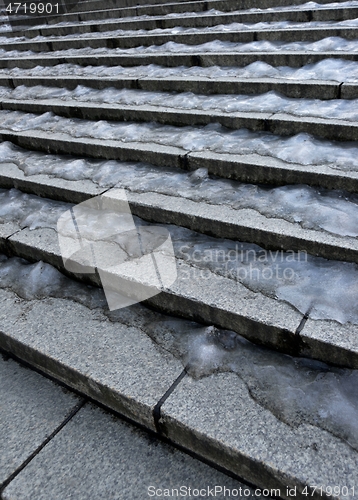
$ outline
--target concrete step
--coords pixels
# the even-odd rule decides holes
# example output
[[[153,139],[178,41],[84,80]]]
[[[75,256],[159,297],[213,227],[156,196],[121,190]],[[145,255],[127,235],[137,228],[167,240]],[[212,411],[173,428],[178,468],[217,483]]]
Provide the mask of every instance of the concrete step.
[[[0,140],[9,141],[24,148],[56,154],[69,154],[91,158],[109,159],[125,161],[140,161],[149,162],[158,166],[168,166],[190,170],[195,170],[199,168],[207,168],[210,174],[243,182],[257,184],[283,185],[288,184],[304,184],[323,187],[329,189],[340,189],[350,192],[358,192],[358,174],[355,170],[349,171],[339,170],[333,165],[303,165],[285,162],[276,158],[264,157],[257,154],[240,155],[215,153],[211,151],[189,152],[185,149],[173,146],[163,146],[159,144],[134,142],[128,143],[112,140],[85,138],[74,138],[66,134],[52,133],[37,131],[29,131],[17,132],[0,129]]]
[[[262,40],[291,42],[298,41],[316,41],[331,37],[339,37],[350,40],[358,39],[358,27],[339,28],[331,27],[316,28],[304,27],[302,28],[293,28],[262,30],[229,31],[225,30],[212,32],[193,33],[132,35],[128,36],[107,35],[92,37],[55,38],[50,40],[32,41],[26,41],[14,43],[6,43],[1,46],[5,50],[30,50],[34,52],[50,52],[59,50],[78,49],[89,47],[96,49],[105,47],[111,49],[119,48],[124,49],[146,46],[161,45],[170,42],[180,43],[190,45],[198,45],[217,40],[235,43],[248,43]]]
[[[158,29],[170,29],[178,26],[190,28],[206,28],[222,24],[241,23],[275,22],[286,21],[308,23],[312,21],[342,21],[356,18],[358,14],[358,7],[330,7],[313,9],[300,9],[294,8],[275,11],[266,10],[254,12],[250,11],[240,11],[217,14],[213,14],[202,12],[189,15],[173,17],[153,15],[149,7],[138,8],[136,14],[140,17],[132,19],[125,19],[126,14],[133,15],[132,11],[119,9],[118,11],[113,10],[109,11],[111,22],[107,19],[101,23],[82,20],[77,25],[75,21],[66,25],[52,25],[29,29],[22,32],[10,32],[3,34],[10,37],[22,35],[31,38],[38,36],[62,36],[72,34],[80,34],[106,31],[120,29],[144,29],[149,30]],[[186,11],[195,10],[195,6],[200,7],[200,2],[186,2]],[[150,18],[141,18],[140,16],[150,14]],[[182,3],[176,5],[181,9]],[[171,7],[175,13],[174,3]]]
[[[305,221],[307,226],[311,223],[311,229],[306,229],[297,223],[290,222],[280,215],[281,211],[278,205],[276,217],[268,217],[253,208],[234,208],[228,204],[218,204],[209,200],[197,201],[191,197],[175,196],[167,194],[163,186],[162,192],[149,191],[137,192],[128,189],[127,185],[119,182],[102,187],[90,179],[79,182],[66,180],[60,177],[54,178],[46,174],[28,176],[14,164],[2,162],[0,166],[0,188],[10,189],[16,188],[24,192],[71,203],[80,203],[94,196],[102,194],[110,187],[124,188],[128,190],[127,195],[132,214],[148,221],[185,227],[193,231],[221,238],[236,239],[240,234],[240,241],[254,243],[268,250],[280,248],[284,250],[301,251],[326,258],[358,263],[358,243],[355,237],[343,236],[317,228],[313,229],[314,219]],[[241,185],[230,182],[230,189],[239,189]],[[179,175],[180,171],[170,170],[171,175]],[[24,158],[23,162],[28,164],[31,169],[31,161]],[[222,199],[226,192],[222,187]],[[164,170],[161,175],[169,174]],[[268,191],[267,204],[270,199]],[[158,177],[162,170],[158,169]],[[45,155],[42,161],[47,161]],[[122,166],[118,163],[119,171]]]
[[[20,52],[9,57],[1,57],[0,62],[0,68],[33,68],[38,65],[45,66],[54,66],[60,64],[69,63],[87,66],[119,66],[130,67],[153,64],[169,67],[184,66],[200,66],[204,67],[215,66],[236,66],[243,67],[257,61],[261,61],[274,66],[283,66],[298,67],[308,64],[312,64],[327,59],[339,59],[353,61],[358,61],[358,53],[338,51],[332,52],[297,51],[255,52],[214,52],[208,53],[200,52],[191,54],[185,53],[166,53],[116,54],[114,50],[108,49],[108,54],[84,55],[67,55],[64,50],[52,55],[47,54],[43,55],[25,56]]]
[[[140,78],[128,77],[119,77],[49,76],[43,76],[39,77],[27,75],[25,69],[22,76],[0,76],[0,86],[15,88],[22,85],[27,86],[34,86],[43,85],[47,87],[60,87],[72,90],[79,85],[100,90],[110,87],[120,89],[124,88],[151,91],[180,92],[190,92],[209,95],[222,93],[227,94],[261,94],[274,90],[288,97],[299,98],[324,99],[347,99],[358,98],[358,84],[319,80],[295,80],[279,78],[223,78],[217,77],[213,78],[203,77],[176,77],[156,78],[144,77]]]
[[[182,109],[170,106],[140,105],[135,106],[116,104],[82,102],[78,100],[44,99],[25,100],[4,98],[0,105],[0,109],[4,110],[19,111],[40,114],[50,112],[68,118],[78,118],[96,121],[100,120],[146,122],[154,121],[158,123],[177,126],[196,125],[201,126],[216,123],[230,129],[238,129],[243,128],[255,131],[264,131],[283,136],[289,136],[301,133],[306,133],[331,140],[346,141],[355,141],[358,136],[358,122],[328,118],[312,117],[301,117],[281,112],[274,113],[262,112],[232,112],[228,113],[217,109],[199,110]]]
[[[211,349],[224,353],[229,332],[218,332],[212,338],[211,330],[177,320],[172,322],[140,305],[124,314],[110,315],[103,306],[91,309],[68,298],[60,298],[70,285],[62,278],[60,291],[52,286],[51,298],[23,300],[9,288],[1,290],[0,343],[1,348],[92,399],[169,439],[173,442],[221,466],[264,490],[266,496],[306,498],[304,492],[310,491],[313,499],[323,498],[313,485],[334,483],[341,486],[333,498],[353,500],[357,474],[357,454],[354,432],[356,416],[349,407],[352,392],[348,390],[344,397],[340,392],[338,382],[356,378],[356,372],[338,371],[326,365],[304,364],[308,361],[294,359],[238,342],[233,349],[238,353],[242,369],[238,377],[234,372],[214,374],[204,371],[195,348],[183,372],[183,363],[188,353],[188,347],[175,347],[177,339],[185,337],[185,329],[191,328],[204,347],[211,342]],[[78,477],[79,471],[85,469],[87,478],[98,478],[103,470],[106,476],[104,487],[114,481],[111,466],[121,467],[119,455],[127,442],[117,423],[87,406],[44,449],[4,492],[4,498],[23,498],[24,492],[34,491],[34,480],[45,487],[43,498],[48,498],[50,486],[56,500],[69,492],[66,480],[57,481],[55,477],[73,461],[73,477]],[[85,463],[89,455],[95,460],[95,452],[103,449],[101,465],[88,475]],[[320,417],[313,423],[321,405],[329,406],[336,397],[340,402],[340,408],[333,407],[326,421]],[[287,403],[286,394],[291,394],[298,406],[292,412],[284,410]],[[321,385],[330,378],[338,383],[330,392],[320,391]],[[175,464],[167,484],[171,486],[183,469]],[[135,431],[130,432],[130,443],[143,450]],[[158,445],[149,455],[155,464],[162,447]],[[125,460],[127,475],[132,466],[133,451]],[[303,388],[297,396],[289,387],[293,379],[296,387]],[[172,452],[172,459],[164,464],[170,470],[177,453]],[[344,415],[352,416],[349,431]],[[135,461],[135,466],[143,460],[144,450]],[[126,497],[132,493],[136,487],[132,483]],[[92,292],[84,287],[82,297]],[[275,376],[276,384],[265,384]],[[105,456],[118,457],[108,463]],[[186,462],[183,456],[182,466],[186,472]],[[342,484],[348,487],[342,496]],[[54,453],[57,467],[53,470]],[[194,377],[196,367],[200,377]],[[77,356],[79,348],[84,356]],[[313,377],[317,381],[306,384]],[[271,390],[279,385],[280,391]],[[140,477],[147,478],[145,471]],[[321,399],[317,404],[318,392]],[[216,478],[214,470],[211,477]]]

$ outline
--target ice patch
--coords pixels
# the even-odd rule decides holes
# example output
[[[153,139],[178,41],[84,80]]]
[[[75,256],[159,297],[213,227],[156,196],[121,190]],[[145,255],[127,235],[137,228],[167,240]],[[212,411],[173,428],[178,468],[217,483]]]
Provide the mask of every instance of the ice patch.
[[[68,204],[60,202],[52,201],[32,195],[22,193],[16,189],[8,190],[0,189],[0,224],[8,221],[17,222],[20,228],[28,227],[31,230],[44,227],[56,229],[57,220],[62,213],[68,209]]]
[[[106,301],[102,290],[79,283],[66,277],[56,269],[50,265],[40,261],[34,264],[30,264],[26,261],[22,259],[14,257],[9,259],[0,254],[0,288],[9,288],[20,297],[27,300],[42,299],[49,297],[55,297],[65,299],[69,299],[80,303],[91,309],[106,306]]]

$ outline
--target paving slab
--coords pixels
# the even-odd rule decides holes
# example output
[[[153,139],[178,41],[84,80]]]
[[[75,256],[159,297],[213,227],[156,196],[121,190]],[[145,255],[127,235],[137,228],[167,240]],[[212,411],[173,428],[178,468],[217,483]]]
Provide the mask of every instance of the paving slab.
[[[18,469],[55,430],[67,417],[80,401],[80,398],[35,372],[21,366],[12,360],[0,356],[0,486],[15,473]],[[1,310],[1,319],[5,311]]]
[[[27,500],[32,497],[38,500],[62,500],[67,497],[73,500],[123,499],[128,500],[168,497],[165,490],[174,490],[174,495],[192,499],[198,497],[197,490],[202,490],[202,496],[207,497],[208,491],[215,491],[215,498],[225,498],[224,487],[238,497],[255,499],[254,490],[246,485],[227,476],[136,428],[87,403],[75,416],[15,479],[5,490],[3,494],[4,500]],[[242,495],[234,494],[241,489]]]
[[[350,447],[346,442],[319,428],[302,422],[296,427],[283,422],[267,409],[257,403],[251,396],[244,382],[234,374],[219,374],[196,381],[185,377],[161,408],[161,424],[163,432],[172,440],[190,449],[196,448],[201,455],[232,471],[261,488],[278,488],[281,498],[291,498],[287,493],[287,488],[297,488],[295,497],[304,499],[304,487],[314,485],[331,485],[356,487],[358,483],[358,452]],[[347,497],[338,494],[338,498],[355,498],[351,489]],[[323,498],[317,491],[311,498]]]
[[[120,141],[95,139],[88,138],[84,139],[77,139],[65,134],[58,133],[49,135],[48,133],[40,131],[12,132],[5,130],[0,130],[0,139],[3,141],[10,141],[22,147],[32,150],[37,150],[59,154],[70,154],[80,156],[107,159],[115,159],[125,161],[142,161],[160,166],[165,166],[180,167],[182,162],[182,157],[186,154],[185,150],[178,147],[170,146],[163,146],[158,144],[134,142],[126,143]]]
[[[185,156],[186,163],[182,162],[181,167],[190,170],[194,170],[204,167],[208,169],[209,173],[222,177],[235,179],[245,183],[280,185],[291,184],[305,184],[324,187],[328,189],[341,189],[351,192],[358,192],[358,173],[353,171],[348,172],[334,168],[334,164],[314,165],[303,165],[291,163],[287,163],[279,159],[266,156],[266,158],[256,154],[248,155],[239,155],[221,154],[213,152],[204,151],[202,152],[192,152]]]
[[[0,293],[1,300],[0,327],[0,347],[49,375],[114,410],[151,429],[156,430],[152,414],[153,408],[183,370],[181,363],[169,353],[155,346],[150,338],[137,327],[110,322],[98,309],[89,309],[85,306],[70,300],[52,298],[40,300],[25,301],[9,290],[3,289]],[[4,312],[8,310],[14,311],[9,318]]]

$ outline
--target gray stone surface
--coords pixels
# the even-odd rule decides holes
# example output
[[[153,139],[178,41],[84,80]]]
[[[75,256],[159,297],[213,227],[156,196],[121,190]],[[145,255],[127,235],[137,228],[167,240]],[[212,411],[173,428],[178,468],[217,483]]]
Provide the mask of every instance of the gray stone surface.
[[[185,378],[162,406],[162,428],[170,439],[190,449],[194,449],[203,456],[233,471],[261,488],[279,488],[282,498],[288,498],[286,487],[297,487],[297,498],[307,498],[301,493],[305,485],[358,485],[358,453],[344,442],[325,431],[313,426],[303,423],[297,427],[288,425],[279,420],[269,411],[263,408],[252,399],[245,385],[235,374],[220,374],[196,381]],[[318,494],[310,498],[323,498]],[[349,497],[354,498],[351,491]]]
[[[83,180],[71,181],[41,174],[28,176],[25,176],[24,172],[16,165],[12,163],[0,163],[0,187],[10,189],[15,188],[27,193],[35,194],[39,196],[73,203],[80,203],[94,196],[102,194],[106,189],[89,180]]]
[[[267,248],[277,247],[298,251],[305,250],[309,253],[332,259],[358,262],[358,241],[354,238],[342,238],[323,231],[309,230],[303,228],[299,225],[290,223],[282,219],[268,218],[251,209],[234,210],[227,206],[201,203],[178,197],[172,197],[156,193],[136,193],[128,192],[127,196],[133,213],[145,219],[187,227],[200,233],[215,234],[216,237],[236,240],[239,234],[240,241],[249,241]]]
[[[189,494],[189,489],[203,489],[219,487],[235,490],[241,488],[245,491],[247,498],[256,498],[251,488],[231,478],[177,450],[149,435],[91,405],[86,405],[66,426],[17,477],[5,490],[3,494],[4,500],[27,500],[31,498],[38,500],[62,500],[66,498],[73,500],[95,500],[102,499],[134,500],[167,497],[162,490],[184,487]],[[184,497],[192,499],[198,496],[195,492]],[[223,492],[215,498],[225,498]],[[245,498],[243,494],[238,497]]]
[[[87,157],[91,157],[105,159],[114,159],[126,161],[142,161],[152,163],[158,166],[166,166],[179,167],[181,163],[181,155],[185,154],[185,150],[172,146],[163,146],[158,144],[146,143],[138,143],[134,142],[128,143],[112,140],[104,140],[87,138],[85,139],[79,139],[73,138],[66,134],[50,134],[40,131],[12,132],[0,129],[0,139],[4,141],[10,141],[22,147],[29,149],[35,149],[46,152],[65,154],[70,154]]]
[[[80,401],[78,397],[47,379],[11,360],[7,360],[0,356],[0,487],[22,464],[66,418]]]
[[[339,350],[332,351],[330,359],[331,363],[342,366],[354,366],[358,369],[358,326],[351,324],[340,324],[334,321],[328,321],[308,319],[300,335],[303,341],[302,350],[302,355],[310,355],[311,352],[317,349],[318,343],[323,359],[327,352],[331,351],[331,345],[339,346]]]
[[[112,323],[101,313],[69,300],[53,298],[29,302],[19,299],[14,293],[7,290],[0,290],[1,303],[0,322],[0,347],[72,387],[149,428],[155,429],[152,414],[154,406],[182,371],[182,365],[169,353],[155,346],[148,336],[135,326],[128,327],[118,323]],[[8,309],[12,311],[10,318],[5,314]]]

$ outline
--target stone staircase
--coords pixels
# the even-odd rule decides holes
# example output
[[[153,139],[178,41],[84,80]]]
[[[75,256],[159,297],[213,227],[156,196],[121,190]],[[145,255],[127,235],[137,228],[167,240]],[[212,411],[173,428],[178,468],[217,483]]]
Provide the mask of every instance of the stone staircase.
[[[68,11],[60,16],[16,18],[10,30],[4,19],[0,55],[0,297],[0,348],[44,373],[220,467],[273,496],[307,498],[355,498],[358,487],[358,311],[356,306],[358,267],[358,128],[358,2],[310,2],[274,0],[150,2],[100,2],[95,0],[66,5]],[[63,211],[114,188],[126,188],[129,205],[138,225],[150,228],[160,225],[170,232],[179,276],[174,283],[141,304],[109,312],[98,275],[71,271],[64,267],[55,224]]]

